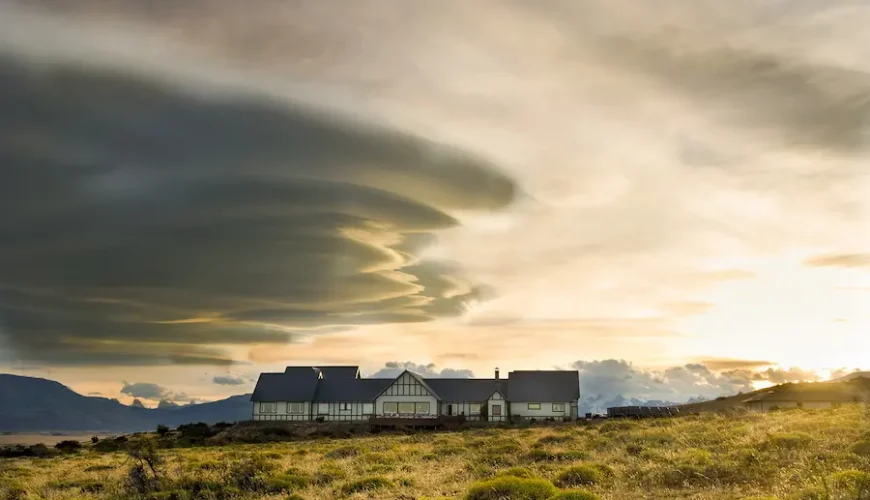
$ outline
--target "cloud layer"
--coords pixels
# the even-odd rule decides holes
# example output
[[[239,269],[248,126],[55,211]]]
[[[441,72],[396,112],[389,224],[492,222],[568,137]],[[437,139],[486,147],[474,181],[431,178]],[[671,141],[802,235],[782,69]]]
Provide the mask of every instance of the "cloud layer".
[[[452,369],[450,368],[438,369],[436,365],[432,363],[424,365],[408,361],[404,362],[392,361],[385,363],[384,367],[367,376],[369,378],[395,378],[405,370],[409,370],[427,378],[474,378],[473,371],[466,369]]]
[[[60,59],[36,61],[27,54],[7,50],[0,54],[0,234],[0,333],[18,360],[84,364],[224,364],[232,361],[221,346],[289,342],[324,325],[334,326],[419,322],[462,313],[469,302],[482,299],[484,290],[466,278],[455,264],[419,259],[420,253],[434,242],[433,232],[458,224],[448,211],[498,208],[513,201],[515,184],[483,160],[444,145],[316,109],[244,92],[209,94],[158,76],[146,78],[125,68],[84,66]]]

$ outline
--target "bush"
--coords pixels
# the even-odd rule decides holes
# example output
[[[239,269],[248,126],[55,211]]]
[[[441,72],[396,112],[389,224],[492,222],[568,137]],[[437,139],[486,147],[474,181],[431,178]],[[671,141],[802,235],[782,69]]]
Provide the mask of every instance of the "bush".
[[[95,444],[99,442],[100,440],[101,439],[97,436],[92,436],[90,439],[92,444]]]
[[[54,445],[55,448],[63,453],[75,453],[81,450],[82,446],[80,442],[73,440],[63,440]]]
[[[772,446],[776,448],[793,450],[803,448],[812,443],[813,439],[809,434],[802,432],[794,432],[792,433],[787,433],[773,434],[769,437],[769,441]]]
[[[541,445],[548,445],[564,443],[572,441],[573,437],[569,435],[550,435],[539,438],[536,442]]]
[[[870,457],[870,439],[865,441],[860,441],[854,444],[850,447],[850,451],[855,454],[861,456],[866,457]]]
[[[328,459],[343,459],[353,457],[359,454],[359,450],[357,448],[349,446],[344,446],[335,448],[324,454],[324,457]]]
[[[290,492],[307,487],[310,484],[311,480],[305,476],[295,475],[283,475],[279,476],[270,476],[265,478],[264,483],[264,491],[268,493],[275,494],[286,492]]]
[[[546,500],[559,493],[553,484],[542,479],[531,479],[512,477],[500,477],[490,480],[476,483],[470,488],[466,496],[466,500]]]
[[[316,473],[313,479],[314,483],[320,486],[326,485],[336,481],[345,479],[347,475],[345,471],[337,467],[333,466],[325,465]]]
[[[168,434],[170,430],[168,426],[161,424],[156,427],[156,431],[158,435],[163,436],[167,435]]]
[[[602,481],[603,477],[602,473],[594,467],[585,465],[567,468],[557,476],[557,484],[564,487],[568,487],[588,485],[593,485]]]
[[[505,477],[530,478],[536,478],[537,476],[533,471],[525,467],[511,467],[511,468],[497,472],[497,477]]]
[[[373,491],[394,486],[388,479],[378,476],[360,479],[346,484],[340,489],[344,494],[349,495],[359,492]]]
[[[274,471],[276,467],[273,463],[269,462],[263,457],[259,455],[254,455],[232,464],[227,469],[225,479],[226,483],[244,491],[262,491],[265,487],[265,476]]]
[[[856,470],[847,470],[836,473],[831,476],[831,483],[839,490],[848,494],[850,498],[861,499],[870,499],[870,473]]]
[[[571,491],[567,491],[561,492],[549,498],[549,500],[600,500],[599,496],[593,493],[585,491],[579,490],[575,490]]]

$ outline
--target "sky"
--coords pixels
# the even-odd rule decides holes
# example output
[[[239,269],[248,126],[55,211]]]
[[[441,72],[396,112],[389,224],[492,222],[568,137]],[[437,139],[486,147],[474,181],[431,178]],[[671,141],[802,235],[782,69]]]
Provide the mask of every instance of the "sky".
[[[870,5],[857,1],[582,0],[401,2],[397,0],[295,1],[0,0],[0,371],[56,379],[87,395],[184,403],[250,392],[259,373],[294,364],[359,364],[365,375],[385,376],[409,366],[429,376],[491,376],[494,369],[578,369],[584,395],[670,401],[735,393],[786,381],[820,380],[868,367],[870,336],[870,34]]]

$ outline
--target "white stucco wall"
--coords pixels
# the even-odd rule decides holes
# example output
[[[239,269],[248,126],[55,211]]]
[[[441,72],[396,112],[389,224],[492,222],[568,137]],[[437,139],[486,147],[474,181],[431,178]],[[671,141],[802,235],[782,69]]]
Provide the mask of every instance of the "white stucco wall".
[[[440,407],[441,415],[448,415],[448,405],[452,405],[452,415],[456,416],[464,414],[466,417],[473,418],[479,418],[483,409],[484,402],[477,403],[467,402],[459,402],[441,401]],[[472,406],[476,404],[480,406],[480,410],[476,413],[472,413]]]
[[[379,416],[384,414],[383,406],[385,402],[429,402],[429,411],[421,416],[434,417],[438,416],[439,408],[439,402],[430,391],[417,381],[414,377],[406,372],[395,381],[376,399],[375,406],[375,411]]]
[[[503,421],[507,420],[508,413],[507,402],[503,398],[500,393],[494,393],[487,402],[488,410],[488,421]],[[501,416],[494,415],[493,410],[493,405],[501,405]]]
[[[572,402],[568,401],[563,403],[564,407],[564,411],[554,412],[552,408],[554,403],[550,402],[540,402],[541,410],[528,410],[528,404],[537,402],[520,402],[510,401],[510,412],[512,416],[516,416],[530,418],[545,418],[552,417],[556,418],[567,417],[571,417],[571,404],[576,406],[576,402]]]
[[[253,402],[253,420],[267,420],[282,419],[305,420],[309,419],[310,411],[310,403],[306,402],[303,402],[303,414],[287,414],[287,402],[277,402],[277,413],[262,413],[260,410],[260,402]]]
[[[366,420],[371,414],[364,414],[364,403],[348,403],[349,410],[342,410],[343,402],[330,402],[325,403],[328,407],[328,414],[320,414],[320,403],[313,403],[313,418],[322,417],[327,421],[358,420]]]

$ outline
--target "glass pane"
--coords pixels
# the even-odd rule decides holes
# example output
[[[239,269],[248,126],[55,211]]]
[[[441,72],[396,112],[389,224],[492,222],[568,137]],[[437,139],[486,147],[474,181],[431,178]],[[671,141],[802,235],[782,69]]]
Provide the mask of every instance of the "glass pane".
[[[481,405],[479,404],[470,404],[469,406],[471,415],[472,414],[479,414]]]
[[[495,416],[501,416],[502,412],[502,406],[500,405],[493,405],[492,408],[492,415]]]
[[[373,414],[373,404],[364,404],[363,407],[363,414]]]
[[[329,404],[327,403],[319,403],[318,406],[318,413],[321,414],[328,414],[329,410]]]
[[[529,403],[528,405],[528,409],[531,410],[539,410],[540,408],[540,403]]]
[[[385,402],[383,405],[383,409],[384,413],[398,413],[398,407],[396,402]]]
[[[430,410],[430,403],[428,402],[418,402],[420,403],[416,403],[416,413],[419,414],[428,414]]]
[[[399,414],[413,414],[415,411],[415,402],[399,402]]]

